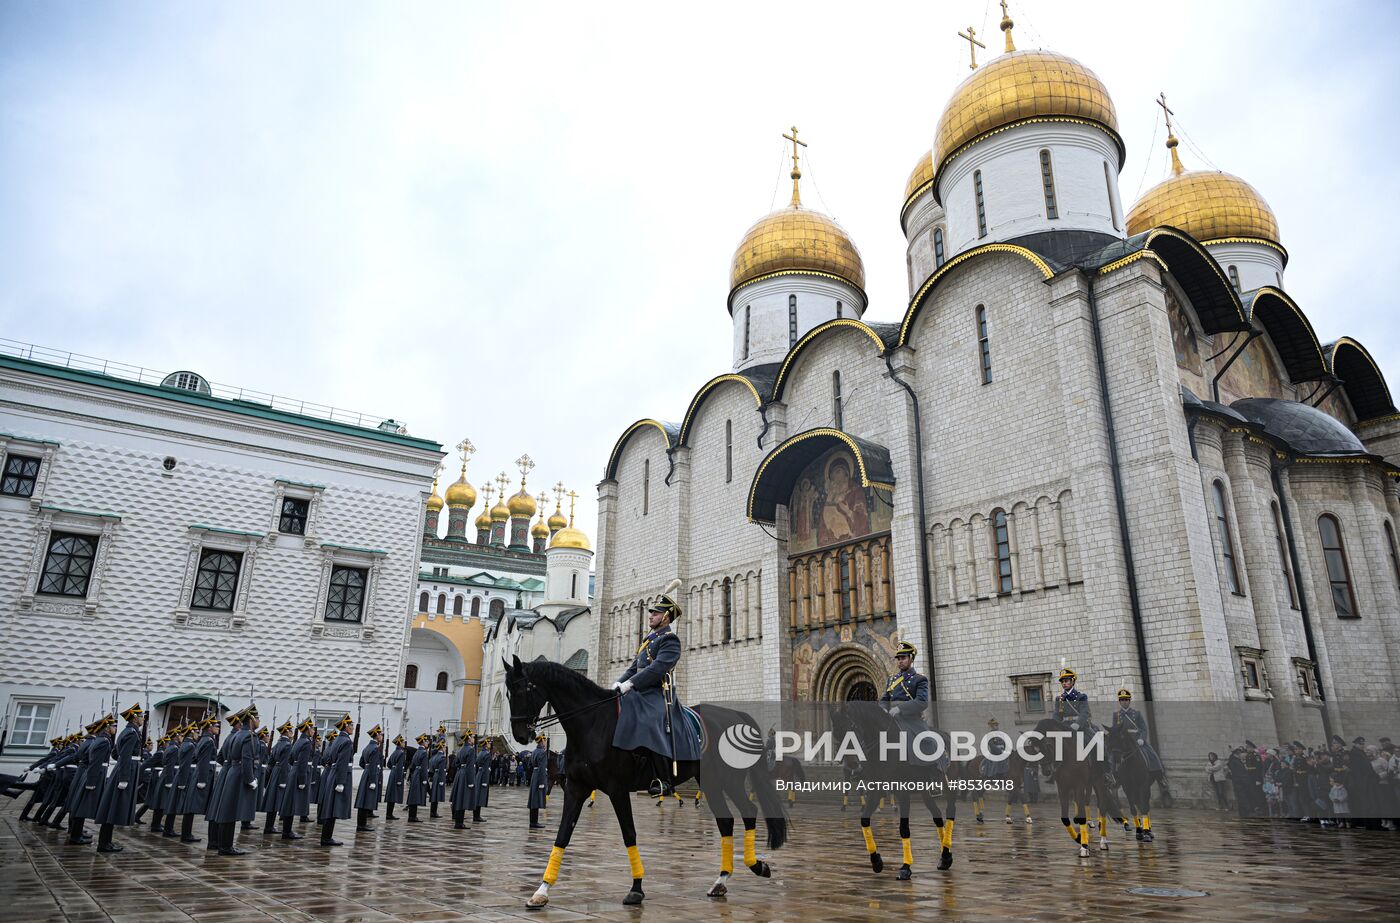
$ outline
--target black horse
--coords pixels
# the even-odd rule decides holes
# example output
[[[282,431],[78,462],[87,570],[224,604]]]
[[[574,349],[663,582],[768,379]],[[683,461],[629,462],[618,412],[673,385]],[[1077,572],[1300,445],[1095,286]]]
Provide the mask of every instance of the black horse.
[[[903,861],[896,877],[901,881],[912,879],[913,852],[910,822],[911,789],[916,787],[939,832],[941,850],[938,868],[946,871],[953,863],[952,838],[956,791],[949,783],[954,766],[945,770],[933,765],[894,760],[869,760],[862,765],[858,774],[863,783],[880,791],[889,791],[888,797],[898,808]],[[837,740],[852,734],[866,755],[881,753],[881,734],[888,740],[896,740],[904,730],[891,716],[873,703],[859,704],[834,705],[831,711],[832,725]],[[884,861],[877,848],[870,820],[883,798],[868,793],[862,798],[860,823],[872,869],[876,874],[883,871]],[[938,808],[937,793],[941,789],[945,794],[948,817]]]
[[[1071,737],[1063,741],[1063,758],[1058,764],[1055,776],[1061,810],[1061,821],[1078,846],[1081,859],[1089,856],[1090,825],[1087,816],[1089,808],[1096,803],[1099,815],[1100,850],[1108,850],[1105,816],[1113,816],[1119,823],[1123,822],[1117,801],[1105,780],[1105,760],[1092,755],[1092,750],[1081,756],[1080,751],[1087,732],[1073,731],[1056,718],[1046,718],[1037,723],[1035,731],[1042,735],[1070,731]],[[1022,743],[1027,752],[1044,758],[1053,755],[1046,752],[1039,738],[1029,737]],[[1071,804],[1077,808],[1073,816],[1070,811]]]
[[[608,795],[618,819],[631,868],[632,886],[622,903],[635,906],[643,901],[643,866],[637,848],[630,793],[646,789],[651,773],[649,764],[634,753],[612,746],[618,715],[618,692],[600,687],[581,674],[558,663],[543,661],[522,663],[517,656],[507,667],[505,685],[511,709],[511,733],[522,745],[534,739],[541,711],[548,704],[566,735],[564,806],[554,846],[540,885],[526,905],[532,908],[545,907],[581,809],[592,790]],[[706,744],[701,760],[676,763],[675,783],[696,778],[721,834],[721,871],[708,896],[724,896],[733,867],[734,806],[744,825],[744,863],[756,876],[771,877],[771,866],[757,858],[755,847],[756,823],[759,807],[764,814],[769,849],[779,849],[787,839],[787,822],[772,779],[761,756],[761,733],[750,715],[712,705],[698,705],[694,710],[702,720]],[[714,745],[727,732],[733,737],[754,741],[748,770],[732,768],[720,758]],[[760,806],[755,807],[745,790],[745,781],[750,782]]]
[[[1117,779],[1125,794],[1132,820],[1132,828],[1124,823],[1125,830],[1132,829],[1138,841],[1149,842],[1155,840],[1150,823],[1151,787],[1159,774],[1150,769],[1142,747],[1128,730],[1126,724],[1119,724],[1110,729],[1107,736],[1110,753],[1115,757]]]

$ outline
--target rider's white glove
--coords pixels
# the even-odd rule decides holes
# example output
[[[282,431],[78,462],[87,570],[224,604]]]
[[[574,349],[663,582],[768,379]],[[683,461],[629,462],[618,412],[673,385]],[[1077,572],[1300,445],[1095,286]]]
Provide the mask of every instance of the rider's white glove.
[[[612,689],[616,691],[622,688],[622,681],[615,681],[612,685]]]
[[[633,689],[633,684],[631,680],[628,680],[618,684],[617,688],[621,695],[625,695]]]

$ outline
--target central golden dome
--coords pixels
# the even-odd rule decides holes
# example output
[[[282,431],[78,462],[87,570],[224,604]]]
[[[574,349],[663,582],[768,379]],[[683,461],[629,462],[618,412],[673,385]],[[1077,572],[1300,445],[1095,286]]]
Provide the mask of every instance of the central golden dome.
[[[864,292],[864,268],[859,252],[850,237],[835,221],[823,214],[795,205],[775,211],[756,222],[746,233],[734,254],[731,270],[731,291],[745,284],[773,274],[796,272],[824,273],[838,277]]]
[[[529,518],[534,516],[537,510],[536,502],[526,491],[522,483],[521,490],[510,498],[508,505],[508,510],[511,517],[516,518]]]
[[[1106,87],[1092,71],[1070,57],[1052,52],[1038,50],[1007,52],[979,68],[956,89],[945,108],[938,124],[932,156],[936,175],[963,149],[997,130],[1028,121],[1078,121],[1095,124],[1107,130],[1122,152],[1115,109]]]
[[[582,531],[569,525],[555,533],[549,548],[571,548],[587,550],[591,550],[588,538]]]
[[[1176,228],[1203,242],[1228,238],[1256,238],[1279,244],[1280,236],[1276,218],[1270,207],[1254,187],[1238,177],[1223,172],[1191,171],[1174,175],[1148,190],[1133,206],[1127,216],[1127,233],[1133,235],[1164,225]]]
[[[476,490],[465,480],[465,471],[459,479],[448,487],[445,493],[446,502],[448,506],[471,508],[475,503],[477,496]]]

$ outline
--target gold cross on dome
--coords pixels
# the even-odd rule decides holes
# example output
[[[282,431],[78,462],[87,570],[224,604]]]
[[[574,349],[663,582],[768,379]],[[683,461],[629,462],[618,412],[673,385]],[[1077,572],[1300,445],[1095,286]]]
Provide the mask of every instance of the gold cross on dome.
[[[793,182],[793,192],[790,206],[795,207],[800,206],[799,185],[801,174],[799,163],[799,146],[806,147],[808,143],[798,140],[798,130],[796,126],[791,126],[792,135],[782,134],[783,138],[791,142],[793,151],[792,155],[793,165],[790,176]]]
[[[514,462],[522,474],[522,483],[526,475],[537,465],[526,453]]]
[[[553,490],[556,495],[557,501],[557,505],[562,504],[562,497],[564,496],[566,489],[561,480],[554,485]]]
[[[976,48],[980,47],[985,50],[986,46],[975,38],[976,32],[970,24],[966,33],[959,32],[957,36],[969,42],[969,46],[971,57],[970,69],[976,69],[977,66],[975,56]]]
[[[499,486],[500,492],[499,496],[503,499],[505,496],[505,492],[510,480],[506,473],[503,471],[497,476],[496,481]]]
[[[568,495],[571,501],[570,506],[569,523],[571,527],[574,521],[577,493],[573,491],[569,491]]]
[[[1168,107],[1165,93],[1161,92],[1156,102],[1163,110],[1165,118],[1167,130],[1170,135],[1173,131],[1171,117],[1175,112]]]

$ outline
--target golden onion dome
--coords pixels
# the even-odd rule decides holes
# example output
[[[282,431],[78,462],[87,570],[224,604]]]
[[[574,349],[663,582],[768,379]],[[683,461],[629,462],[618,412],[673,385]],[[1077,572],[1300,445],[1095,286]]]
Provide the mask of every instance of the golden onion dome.
[[[848,234],[832,218],[796,204],[770,213],[749,228],[734,254],[731,269],[731,291],[745,284],[767,276],[786,273],[813,273],[834,276],[864,292],[864,268],[859,252]]]
[[[550,534],[550,530],[544,519],[540,518],[531,528],[530,533],[533,538],[540,539],[548,539]]]
[[[511,517],[518,518],[529,518],[534,516],[537,511],[536,501],[526,491],[522,483],[522,489],[508,500],[508,510]]]
[[[932,155],[936,179],[950,160],[969,146],[995,132],[1017,124],[1034,121],[1070,121],[1096,125],[1108,131],[1122,154],[1123,144],[1119,136],[1116,112],[1106,87],[1092,71],[1068,56],[1048,51],[1010,51],[983,65],[955,89],[939,120]]]
[[[502,497],[498,499],[496,505],[490,509],[490,518],[492,522],[506,522],[510,517],[510,510],[504,499],[502,491]]]
[[[426,506],[429,511],[440,511],[444,505],[444,501],[442,497],[438,495],[437,488],[437,479],[435,476],[429,498],[426,501]]]
[[[934,173],[931,150],[924,154],[911,173],[906,184],[902,212],[907,209],[915,198],[931,185]]]
[[[556,510],[549,517],[547,521],[548,529],[550,533],[554,533],[564,528],[568,525],[568,521],[562,514],[558,505],[556,505]]]
[[[475,527],[479,530],[489,531],[492,524],[492,519],[489,510],[483,505],[483,510],[475,521]]]
[[[549,548],[567,548],[591,550],[591,546],[587,537],[583,532],[571,526],[567,526],[555,533]]]
[[[1183,171],[1173,175],[1150,189],[1133,205],[1127,216],[1127,233],[1133,235],[1164,225],[1181,230],[1202,242],[1231,238],[1254,238],[1280,244],[1278,223],[1273,211],[1257,190],[1240,178],[1227,173],[1207,171]]]
[[[446,502],[447,506],[471,508],[475,504],[477,497],[477,491],[466,481],[464,473],[458,481],[449,486],[445,493]]]

